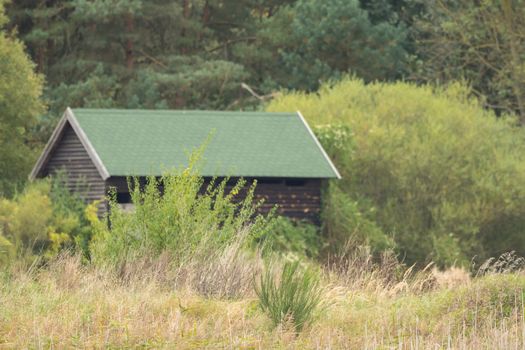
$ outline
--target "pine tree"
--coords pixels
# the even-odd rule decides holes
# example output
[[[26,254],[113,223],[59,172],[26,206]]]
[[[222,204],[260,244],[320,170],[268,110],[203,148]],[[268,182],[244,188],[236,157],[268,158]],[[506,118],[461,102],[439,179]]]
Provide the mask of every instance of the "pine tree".
[[[299,0],[295,5],[289,30],[292,34],[289,46],[283,52],[283,60],[286,68],[291,72],[291,79],[286,80],[288,87],[310,90],[317,88],[320,81],[332,79],[346,73],[354,74],[367,81],[393,79],[401,77],[404,71],[408,56],[405,47],[407,39],[405,27],[401,24],[390,23],[387,21],[374,24],[367,11],[363,10],[357,0],[329,0],[321,2],[313,0]]]

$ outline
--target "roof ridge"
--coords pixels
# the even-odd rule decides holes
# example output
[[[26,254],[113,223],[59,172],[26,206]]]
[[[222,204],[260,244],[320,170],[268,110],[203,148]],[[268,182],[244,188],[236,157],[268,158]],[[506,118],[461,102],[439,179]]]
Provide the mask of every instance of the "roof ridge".
[[[166,109],[136,109],[114,108],[72,108],[73,112],[76,110],[86,112],[97,112],[126,113],[138,113],[143,112],[152,113],[167,114],[171,113],[182,114],[222,114],[229,115],[240,114],[238,115],[247,114],[251,114],[263,116],[275,116],[280,115],[291,116],[295,116],[297,112],[277,112],[255,111],[234,111],[200,110],[188,110]]]

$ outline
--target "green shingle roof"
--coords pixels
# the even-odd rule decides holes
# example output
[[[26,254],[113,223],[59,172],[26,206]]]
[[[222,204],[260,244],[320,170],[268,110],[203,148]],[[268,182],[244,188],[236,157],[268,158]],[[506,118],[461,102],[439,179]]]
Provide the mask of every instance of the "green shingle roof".
[[[337,172],[300,115],[295,113],[233,112],[199,111],[90,109],[73,109],[73,115],[110,176],[130,176],[159,175],[165,170],[187,165],[189,153],[204,143],[212,132],[211,139],[204,152],[200,174],[205,176],[282,177],[313,178],[334,178],[339,176]]]

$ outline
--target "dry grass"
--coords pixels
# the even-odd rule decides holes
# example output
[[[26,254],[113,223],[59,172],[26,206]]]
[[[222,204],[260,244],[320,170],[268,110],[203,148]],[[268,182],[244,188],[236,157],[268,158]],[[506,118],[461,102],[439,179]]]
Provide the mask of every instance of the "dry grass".
[[[472,279],[461,268],[440,272],[429,267],[425,272],[404,271],[386,256],[380,264],[374,264],[363,255],[346,260],[346,264],[326,270],[324,281],[324,300],[326,306],[313,324],[297,335],[286,324],[273,330],[269,320],[259,309],[251,287],[251,276],[261,268],[259,258],[239,255],[233,249],[219,257],[211,257],[207,264],[189,266],[173,272],[169,267],[169,257],[129,264],[116,271],[83,266],[78,258],[63,256],[45,268],[26,272],[20,270],[0,274],[0,348],[16,349],[23,348],[175,348],[179,349],[222,348],[265,349],[269,348],[358,349],[522,349],[524,345],[525,324],[523,310],[523,293],[525,277],[518,273],[493,275]]]

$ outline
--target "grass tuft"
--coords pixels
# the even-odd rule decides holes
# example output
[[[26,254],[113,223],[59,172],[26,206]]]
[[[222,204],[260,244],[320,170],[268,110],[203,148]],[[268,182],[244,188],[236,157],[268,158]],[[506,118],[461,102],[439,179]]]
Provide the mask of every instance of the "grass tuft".
[[[282,268],[280,279],[277,279],[274,270],[270,268],[260,277],[259,285],[255,285],[255,291],[259,298],[260,305],[262,309],[271,319],[274,325],[276,326],[286,321],[292,322],[297,332],[301,331],[304,326],[313,319],[314,313],[321,301],[321,294],[320,283],[318,275],[310,269],[301,270],[298,260],[294,262],[286,262]]]

